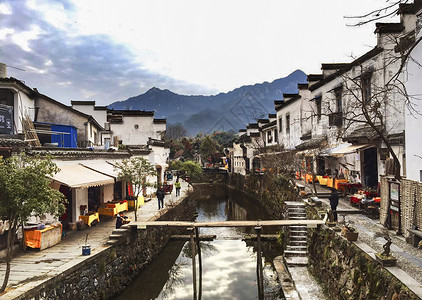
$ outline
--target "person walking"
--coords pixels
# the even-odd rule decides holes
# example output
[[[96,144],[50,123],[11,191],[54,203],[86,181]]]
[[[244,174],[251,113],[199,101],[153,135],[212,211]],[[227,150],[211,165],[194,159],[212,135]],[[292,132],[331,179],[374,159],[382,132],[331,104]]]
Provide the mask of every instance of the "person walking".
[[[165,194],[164,190],[162,186],[160,186],[157,191],[156,194],[158,201],[158,209],[164,208],[164,200]]]
[[[178,178],[175,183],[176,193],[176,197],[179,196],[180,196],[181,185],[181,181],[180,183]]]
[[[331,209],[333,213],[334,221],[335,222],[337,222],[338,221],[337,208],[339,200],[339,196],[336,189],[332,188],[331,190],[331,194],[329,198]]]

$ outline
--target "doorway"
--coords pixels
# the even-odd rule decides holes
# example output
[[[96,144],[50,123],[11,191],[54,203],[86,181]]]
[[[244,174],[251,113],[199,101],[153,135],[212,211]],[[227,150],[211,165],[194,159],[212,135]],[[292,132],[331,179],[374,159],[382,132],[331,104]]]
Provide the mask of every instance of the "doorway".
[[[362,164],[363,164],[362,168],[363,172],[363,182],[365,185],[367,187],[376,189],[378,185],[378,171],[377,152],[377,148],[373,147],[374,148],[370,148],[363,151],[363,160]]]

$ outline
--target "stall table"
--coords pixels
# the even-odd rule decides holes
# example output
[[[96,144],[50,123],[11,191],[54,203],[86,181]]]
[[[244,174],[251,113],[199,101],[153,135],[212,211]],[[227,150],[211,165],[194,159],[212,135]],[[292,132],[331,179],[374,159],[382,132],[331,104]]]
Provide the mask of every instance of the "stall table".
[[[327,185],[328,179],[328,177],[324,176],[319,176],[317,177],[320,184],[321,185]]]
[[[79,218],[81,220],[86,224],[91,227],[92,222],[95,220],[97,220],[98,223],[99,221],[99,213],[97,212],[93,213],[89,213],[85,215],[80,215]]]
[[[335,189],[338,190],[339,190],[339,185],[342,184],[347,183],[347,179],[335,179],[334,186]]]
[[[101,215],[114,216],[120,212],[123,211],[127,211],[128,209],[128,205],[127,201],[121,201],[123,202],[117,201],[112,201],[102,204],[102,206],[98,209],[98,213]]]
[[[340,182],[336,185],[338,186],[338,190],[342,191],[344,195],[349,194],[350,194],[355,190],[362,188],[362,184],[360,183],[341,182]]]
[[[46,227],[45,229],[37,230],[24,230],[25,239],[25,243],[27,247],[38,248],[42,250],[57,244],[61,242],[62,230],[62,224],[58,224],[58,225]]]
[[[135,199],[130,199],[132,200],[127,200],[128,208],[132,210],[134,210],[135,209],[136,201]],[[143,204],[144,206],[145,200],[144,196],[138,196],[137,207],[138,210]]]

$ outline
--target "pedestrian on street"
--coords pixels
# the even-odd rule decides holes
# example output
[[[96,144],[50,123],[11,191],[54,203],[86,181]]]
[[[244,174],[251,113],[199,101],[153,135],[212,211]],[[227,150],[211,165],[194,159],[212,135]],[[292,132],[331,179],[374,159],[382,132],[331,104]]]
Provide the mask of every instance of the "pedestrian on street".
[[[158,201],[158,209],[164,208],[164,200],[165,194],[164,190],[162,186],[160,186],[157,191],[156,194]]]
[[[178,178],[175,183],[176,193],[176,197],[179,196],[180,196],[181,185],[181,181],[180,183]]]
[[[331,190],[331,194],[329,198],[331,209],[333,213],[334,221],[335,222],[337,222],[338,221],[337,208],[339,200],[339,196],[336,189],[332,188]]]

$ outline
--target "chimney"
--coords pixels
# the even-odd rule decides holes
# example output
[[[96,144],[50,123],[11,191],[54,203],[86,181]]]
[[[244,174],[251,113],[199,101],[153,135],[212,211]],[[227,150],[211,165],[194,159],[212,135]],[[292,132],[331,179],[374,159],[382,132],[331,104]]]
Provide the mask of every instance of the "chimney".
[[[7,65],[3,63],[0,63],[0,78],[7,78]]]

